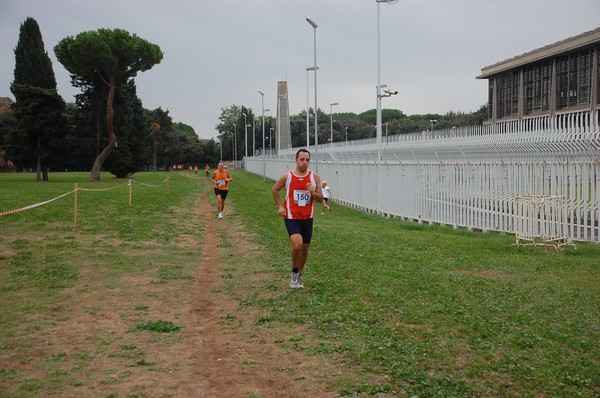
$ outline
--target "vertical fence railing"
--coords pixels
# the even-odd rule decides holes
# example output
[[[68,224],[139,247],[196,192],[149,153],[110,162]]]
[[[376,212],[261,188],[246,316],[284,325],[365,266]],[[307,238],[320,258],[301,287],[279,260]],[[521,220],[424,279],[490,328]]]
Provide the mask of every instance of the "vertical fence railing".
[[[330,182],[337,201],[353,208],[425,222],[444,224],[481,230],[491,230],[519,234],[520,226],[516,225],[519,197],[553,197],[543,214],[543,221],[552,217],[553,221],[540,230],[546,236],[563,235],[566,240],[600,241],[598,224],[600,193],[600,134],[596,117],[587,112],[580,112],[576,114],[531,118],[520,123],[515,122],[438,132],[434,138],[422,133],[414,134],[388,142],[383,151],[383,161],[377,162],[377,148],[371,143],[319,149],[319,174]],[[267,159],[266,178],[275,179],[293,167],[294,150],[280,153],[279,159]],[[249,171],[262,175],[262,158],[251,157],[247,162]],[[535,222],[531,214],[527,222]]]

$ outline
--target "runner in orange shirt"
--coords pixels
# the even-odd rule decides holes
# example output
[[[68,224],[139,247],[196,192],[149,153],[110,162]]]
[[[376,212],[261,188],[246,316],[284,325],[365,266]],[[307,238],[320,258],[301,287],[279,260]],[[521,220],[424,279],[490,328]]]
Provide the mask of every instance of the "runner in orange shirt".
[[[303,288],[302,272],[307,260],[312,235],[314,211],[314,202],[317,201],[323,204],[324,208],[329,208],[322,195],[321,184],[319,176],[308,169],[310,161],[310,151],[301,148],[296,154],[296,168],[280,177],[272,187],[272,195],[278,207],[278,214],[283,217],[291,244],[291,256],[292,268],[290,288]],[[281,202],[280,192],[285,187],[285,202]]]
[[[211,179],[214,185],[214,190],[217,200],[218,218],[221,219],[224,217],[225,200],[227,196],[229,188],[228,183],[234,180],[229,170],[224,170],[224,165],[221,161],[212,176]]]

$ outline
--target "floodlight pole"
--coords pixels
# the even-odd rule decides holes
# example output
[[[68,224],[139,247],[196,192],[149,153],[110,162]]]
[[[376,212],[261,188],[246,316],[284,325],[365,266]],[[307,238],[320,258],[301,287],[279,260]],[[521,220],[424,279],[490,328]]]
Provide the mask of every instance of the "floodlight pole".
[[[336,102],[330,104],[330,137],[331,147],[333,147],[333,106],[335,106],[340,105]]]
[[[264,97],[264,93],[259,90],[258,92],[261,96],[262,108],[262,146],[263,168],[263,181],[266,181],[266,169],[265,148],[265,122]]]
[[[247,126],[248,128],[247,121],[247,115],[246,113],[242,113],[244,117],[244,124],[245,130],[244,128],[245,151],[244,167],[246,170],[247,172],[247,164],[246,166],[248,155],[247,148],[248,144],[247,135]]]
[[[270,127],[269,134],[269,155],[271,158],[273,157],[272,152],[272,133],[274,129],[273,127]]]
[[[390,4],[395,3],[399,0],[376,0],[377,4],[377,91],[376,89],[377,100],[376,107],[377,105],[376,116],[377,117],[376,124],[377,122],[376,131],[376,140],[378,148],[378,160],[380,161],[382,158],[382,120],[381,97],[381,71],[380,60],[381,56],[380,45],[380,4],[385,3]]]
[[[252,154],[253,158],[255,155],[256,146],[255,145],[255,123],[256,119],[253,114],[252,127],[252,134],[253,134],[252,139],[252,143],[253,145],[252,150]]]
[[[220,162],[224,161],[223,160],[222,151],[222,138],[220,137],[218,137],[219,139],[220,156]],[[221,132],[220,131],[221,135],[221,137],[223,133]]]
[[[244,130],[244,137],[245,149],[244,154],[246,158],[248,156],[247,151],[247,115],[246,113],[242,113],[242,114],[244,117],[244,125],[245,129]]]
[[[377,4],[377,70],[376,107],[376,141],[378,149],[377,168],[378,183],[377,186],[377,213],[379,213],[381,206],[380,199],[381,195],[380,190],[381,185],[379,180],[380,174],[380,164],[382,160],[382,120],[381,97],[381,85],[380,48],[380,3],[386,3],[391,4],[396,2],[399,0],[376,0]]]
[[[309,108],[309,85],[308,72],[312,71],[316,72],[319,68],[318,66],[314,66],[312,67],[308,67],[306,68],[307,72],[307,115],[306,119],[307,131],[307,150],[311,149],[310,148],[310,128],[309,115],[310,117]],[[318,140],[316,137],[316,142],[318,142]]]
[[[433,138],[433,136],[434,124],[438,122],[438,120],[436,119],[430,119],[431,127],[430,134],[431,132],[431,138]]]
[[[305,149],[310,150],[310,133],[309,112],[309,72],[312,68],[306,68],[307,74],[307,97],[306,118],[306,131],[307,145]]]
[[[313,66],[314,70],[314,89],[315,93],[314,97],[315,107],[314,105],[315,118],[315,155],[314,159],[315,169],[318,174],[318,116],[317,93],[317,71],[318,69],[317,64],[317,60],[316,43],[317,45],[316,36],[316,32],[318,25],[309,17],[305,18],[309,24],[313,27],[314,33],[314,62]]]
[[[377,97],[376,108],[376,140],[378,151],[378,161],[380,161],[382,157],[382,146],[381,142],[382,138],[382,131],[381,126],[382,120],[381,97],[381,88],[380,53],[380,5],[381,1],[377,0],[377,82],[376,93]]]

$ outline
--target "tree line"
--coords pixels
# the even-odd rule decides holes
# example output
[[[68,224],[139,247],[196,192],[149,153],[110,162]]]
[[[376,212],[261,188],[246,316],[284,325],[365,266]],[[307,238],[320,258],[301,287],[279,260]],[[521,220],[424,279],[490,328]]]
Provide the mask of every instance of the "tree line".
[[[245,140],[248,136],[248,155],[261,155],[263,148],[262,116],[256,116],[252,110],[244,106],[233,105],[223,109],[217,125],[218,139],[222,144],[223,155],[225,159],[241,159],[245,154]],[[458,112],[450,111],[443,115],[439,114],[428,114],[406,115],[402,111],[394,109],[382,109],[382,134],[394,135],[431,130],[431,121],[435,120],[434,129],[449,129],[454,127],[473,126],[480,125],[487,120],[487,103],[473,112]],[[349,112],[328,114],[318,108],[318,143],[323,144],[328,143],[333,135],[333,142],[349,141],[376,137],[376,110],[372,109],[359,114]],[[290,115],[290,128],[293,147],[299,147],[306,146],[307,136],[306,118],[307,110],[294,115]],[[269,116],[265,116],[265,152],[269,154],[269,146],[277,148],[276,118]],[[310,144],[314,145],[314,109],[309,108],[309,128]],[[247,134],[243,125],[247,125]]]
[[[19,170],[37,170],[37,180],[48,180],[47,170],[91,171],[91,181],[100,180],[100,170],[106,170],[118,177],[125,177],[141,170],[165,169],[172,164],[214,163],[219,160],[214,140],[206,142],[199,139],[192,127],[172,120],[168,110],[160,108],[152,110],[145,109],[137,95],[135,81],[137,73],[147,71],[162,60],[163,54],[159,47],[121,29],[99,29],[64,38],[53,48],[58,60],[70,73],[72,85],[81,89],[74,103],[66,103],[57,92],[56,81],[49,56],[46,52],[38,24],[33,18],[27,18],[21,26],[19,40],[15,49],[15,78],[10,88],[16,100],[10,111],[0,116],[0,154],[4,159],[0,163],[6,167],[9,161]]]
[[[213,164],[222,159],[242,160],[246,153],[250,156],[263,153],[263,121],[249,107],[234,105],[222,109],[216,129],[218,139],[200,140],[192,127],[182,122],[174,122],[168,112],[160,107],[153,110],[145,109],[136,91],[135,76],[161,62],[164,55],[158,46],[121,29],[99,29],[64,38],[54,48],[55,56],[70,74],[72,84],[81,90],[73,103],[66,103],[58,93],[52,65],[44,46],[39,26],[33,18],[27,18],[21,26],[19,40],[15,49],[15,77],[10,89],[16,98],[11,111],[0,115],[0,172],[10,161],[17,170],[37,170],[37,181],[48,180],[48,171],[91,171],[91,181],[100,180],[100,170],[107,170],[121,179],[138,171],[167,169],[173,164]],[[428,130],[432,119],[436,121],[436,129],[481,124],[487,117],[487,106],[483,105],[477,112],[416,115],[407,116],[400,110],[382,109],[384,129],[389,135]],[[318,109],[319,143],[327,143],[332,135],[335,142],[375,137],[376,109],[360,113],[334,113],[332,123],[329,115]],[[290,116],[292,146],[297,147],[306,146],[306,111]],[[276,118],[265,116],[265,147],[276,147]],[[310,117],[310,142],[314,144],[314,125]]]

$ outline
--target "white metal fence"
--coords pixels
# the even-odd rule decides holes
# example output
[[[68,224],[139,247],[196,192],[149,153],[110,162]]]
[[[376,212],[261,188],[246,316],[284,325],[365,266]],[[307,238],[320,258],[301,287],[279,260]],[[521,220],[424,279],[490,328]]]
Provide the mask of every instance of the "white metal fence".
[[[490,230],[514,233],[518,237],[539,235],[542,239],[563,238],[567,240],[600,241],[598,224],[600,192],[600,133],[597,114],[580,113],[491,126],[482,126],[394,136],[382,143],[381,151],[375,143],[366,141],[319,146],[318,156],[313,156],[310,167],[330,183],[336,201],[347,206],[384,215],[482,230]],[[245,160],[248,170],[269,179],[275,179],[294,167],[295,148],[272,158],[252,157]],[[519,197],[554,198],[543,202],[543,210],[525,211]]]

